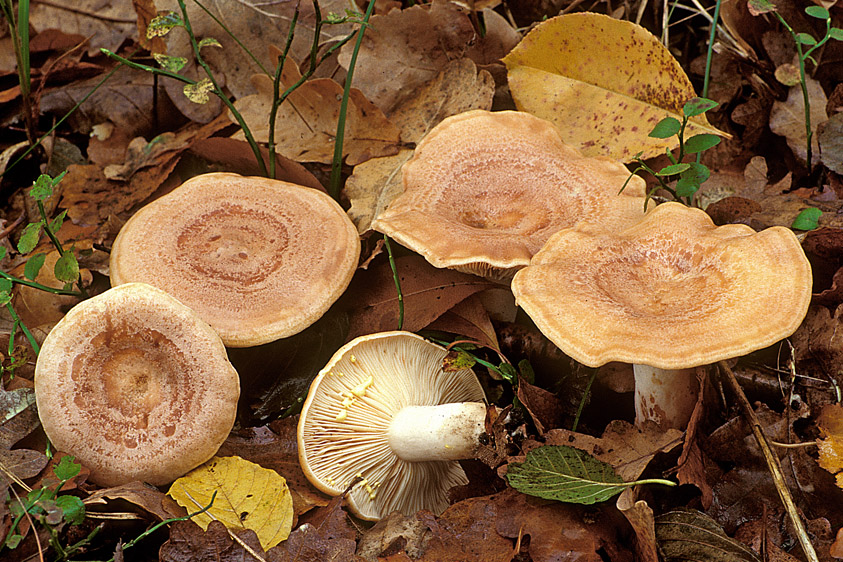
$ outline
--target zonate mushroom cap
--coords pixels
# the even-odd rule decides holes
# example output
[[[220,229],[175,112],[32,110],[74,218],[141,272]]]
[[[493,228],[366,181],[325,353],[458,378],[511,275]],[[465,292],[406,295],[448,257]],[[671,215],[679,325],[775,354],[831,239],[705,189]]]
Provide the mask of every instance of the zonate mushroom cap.
[[[757,233],[743,224],[716,227],[705,212],[675,203],[665,203],[651,210],[641,223],[620,233],[608,232],[596,225],[582,224],[554,235],[526,268],[516,274],[511,285],[517,302],[550,340],[575,360],[592,367],[615,361],[648,365],[664,369],[682,369],[739,356],[770,345],[793,333],[803,320],[810,302],[812,282],[811,268],[795,235],[788,229],[776,226]]]
[[[526,265],[552,234],[581,220],[596,221],[619,231],[643,218],[645,181],[634,175],[621,195],[617,195],[631,174],[622,164],[608,159],[584,157],[575,149],[565,144],[551,123],[523,112],[512,111],[492,112],[474,110],[447,118],[433,128],[417,146],[413,157],[402,169],[404,190],[373,223],[374,228],[422,255],[435,267],[449,267],[490,277],[509,278],[515,270]]]
[[[38,412],[44,429],[56,449],[70,454],[91,470],[91,481],[103,486],[114,486],[137,479],[161,486],[179,477],[212,457],[226,438],[234,424],[239,393],[239,379],[217,334],[188,308],[156,287],[130,282],[76,305],[48,334],[38,355],[35,372],[35,387]]]
[[[471,430],[475,438],[482,432],[485,415],[484,393],[474,373],[468,369],[451,372],[441,370],[445,349],[409,332],[388,332],[359,337],[340,348],[313,382],[301,413],[298,429],[299,456],[304,473],[319,490],[332,495],[340,495],[358,475],[366,480],[353,488],[347,498],[349,507],[363,519],[377,520],[396,510],[408,515],[424,508],[440,514],[448,505],[446,493],[451,488],[468,482],[459,462],[452,460],[403,461],[399,454],[410,457],[420,454],[428,437],[447,455],[448,449],[460,447],[462,428],[408,440],[397,444],[402,453],[395,453],[396,444],[389,441],[394,420],[415,407],[435,406],[470,411],[474,418]]]
[[[281,181],[223,173],[212,173],[194,177],[173,191],[142,208],[122,228],[113,245],[110,262],[112,285],[130,282],[145,282],[165,290],[194,310],[219,333],[226,345],[233,347],[249,347],[296,334],[320,318],[347,287],[357,266],[360,244],[356,229],[341,207],[327,195],[317,190]]]

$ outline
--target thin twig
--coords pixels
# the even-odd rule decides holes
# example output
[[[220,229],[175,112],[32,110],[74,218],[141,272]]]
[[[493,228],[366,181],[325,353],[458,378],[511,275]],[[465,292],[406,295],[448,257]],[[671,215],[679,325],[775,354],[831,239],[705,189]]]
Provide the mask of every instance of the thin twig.
[[[793,525],[802,548],[809,562],[819,562],[815,549],[811,543],[804,525],[785,481],[778,457],[772,452],[770,444],[752,407],[742,390],[732,370],[724,361],[719,361],[718,366],[726,382],[732,390],[749,423],[754,436],[763,454],[766,463],[770,471],[777,491],[787,514]]]

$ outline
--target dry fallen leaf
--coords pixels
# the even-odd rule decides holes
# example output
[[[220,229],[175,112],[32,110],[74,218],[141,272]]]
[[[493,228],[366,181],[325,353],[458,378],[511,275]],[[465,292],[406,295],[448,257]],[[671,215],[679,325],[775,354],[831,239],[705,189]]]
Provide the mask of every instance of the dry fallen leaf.
[[[30,25],[35,29],[41,30],[53,28],[60,25],[63,32],[77,34],[87,38],[86,48],[89,56],[99,55],[99,48],[106,48],[113,51],[119,48],[122,43],[136,35],[137,31],[136,23],[137,17],[132,2],[104,2],[100,0],[55,0],[49,3],[33,2],[30,9]]]
[[[826,470],[835,475],[838,487],[843,488],[843,407],[839,404],[829,404],[824,407],[817,421],[822,437],[818,442],[819,450],[819,465]]]
[[[292,499],[284,478],[276,472],[236,457],[215,457],[174,482],[167,493],[189,512],[195,512],[211,503],[212,495],[216,493],[213,504],[206,512],[193,516],[192,520],[205,530],[213,520],[218,520],[234,531],[250,529],[256,532],[263,548],[271,548],[287,538],[291,531],[293,514]]]
[[[805,162],[807,158],[807,135],[805,123],[805,107],[803,94],[800,86],[793,86],[789,90],[787,100],[783,102],[775,101],[770,114],[769,125],[773,133],[785,137],[789,146],[796,156]],[[827,99],[822,87],[818,81],[806,75],[806,82],[810,107],[811,129],[815,134],[818,125],[827,121],[828,117],[826,111]],[[819,154],[818,135],[814,134],[812,138],[812,150],[815,157]]]
[[[503,59],[508,68],[509,86],[518,108],[553,122],[565,142],[579,148],[586,156],[606,156],[628,162],[640,151],[645,159],[664,153],[665,149],[679,146],[676,137],[665,139],[652,138],[647,135],[661,119],[670,115],[681,119],[683,103],[696,96],[692,84],[679,64],[657,38],[641,26],[595,13],[576,13],[552,18],[538,25]],[[704,115],[693,118],[686,129],[686,136],[704,132],[725,135],[709,124]]]
[[[254,561],[255,559],[242,545],[231,538],[229,532],[221,522],[213,521],[204,530],[190,521],[179,521],[171,524],[169,538],[161,547],[159,553],[159,562],[235,562]],[[260,544],[254,531],[250,530],[234,531],[239,539],[250,547],[255,553],[263,554]]]

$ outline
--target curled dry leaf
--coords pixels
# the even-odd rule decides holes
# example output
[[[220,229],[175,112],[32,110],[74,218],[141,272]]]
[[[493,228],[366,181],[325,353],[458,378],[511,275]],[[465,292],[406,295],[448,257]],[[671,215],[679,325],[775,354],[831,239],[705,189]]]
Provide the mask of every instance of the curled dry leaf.
[[[657,38],[641,26],[595,13],[579,13],[554,17],[538,25],[503,59],[508,68],[509,86],[518,108],[553,122],[565,142],[577,147],[587,156],[606,156],[628,162],[640,151],[645,159],[679,146],[676,137],[657,139],[646,136],[660,120],[670,115],[681,119],[683,103],[696,96],[692,84],[679,64]],[[705,132],[726,135],[709,124],[703,115],[691,119],[686,130],[687,136]]]
[[[328,164],[332,161],[343,89],[336,81],[326,78],[317,78],[306,82],[292,92],[279,108],[275,125],[276,150],[288,158],[300,162],[317,162]],[[398,152],[399,131],[358,89],[351,89],[346,117],[343,153],[348,164],[355,165],[375,157],[388,156]],[[271,110],[273,86],[272,81],[268,76],[258,74],[251,78],[258,93],[240,99],[234,104],[258,142],[267,142],[269,137],[268,116]],[[241,130],[233,137],[242,140],[244,136]]]

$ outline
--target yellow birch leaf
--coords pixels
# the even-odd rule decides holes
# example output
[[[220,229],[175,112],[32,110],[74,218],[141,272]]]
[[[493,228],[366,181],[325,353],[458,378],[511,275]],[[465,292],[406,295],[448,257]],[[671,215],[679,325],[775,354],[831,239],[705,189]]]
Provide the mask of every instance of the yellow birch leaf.
[[[237,456],[229,457],[215,457],[174,482],[167,493],[190,513],[210,504],[213,493],[217,494],[212,507],[205,512],[191,518],[205,531],[214,518],[233,531],[247,529],[255,531],[265,551],[287,539],[291,531],[293,514],[292,498],[284,478],[276,472],[245,460]]]
[[[823,408],[817,422],[823,439],[818,441],[819,451],[819,457],[818,462],[820,466],[835,476],[838,487],[843,488],[843,407],[839,404],[829,404]]]
[[[647,136],[653,127],[666,116],[682,119],[682,106],[696,94],[688,77],[667,49],[648,31],[639,25],[594,13],[577,13],[554,17],[536,26],[503,60],[508,70],[508,82],[517,108],[553,122],[565,142],[579,148],[586,156],[607,156],[627,163],[641,151],[643,158],[653,157],[678,146],[678,138],[658,139]],[[728,136],[709,124],[704,114],[691,119],[685,132],[686,137],[705,132]]]

